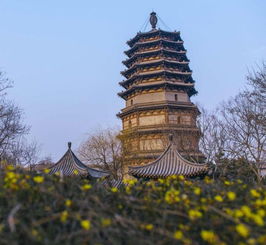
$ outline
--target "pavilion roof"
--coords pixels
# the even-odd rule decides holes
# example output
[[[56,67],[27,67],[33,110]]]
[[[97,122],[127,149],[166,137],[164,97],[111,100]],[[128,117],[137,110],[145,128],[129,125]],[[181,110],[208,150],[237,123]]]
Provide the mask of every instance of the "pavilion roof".
[[[187,160],[180,155],[175,144],[172,141],[165,151],[154,161],[148,164],[141,166],[129,166],[129,174],[130,174],[136,177],[151,178],[163,178],[174,175],[182,175],[187,177],[191,176],[195,176],[207,173],[208,171],[208,165],[206,164],[195,163]]]
[[[100,170],[89,167],[80,161],[76,156],[71,149],[71,144],[69,141],[68,145],[68,149],[67,151],[60,160],[51,167],[50,168],[50,174],[53,174],[57,172],[65,176],[70,176],[74,175],[87,176],[94,178],[99,178],[107,176],[109,176],[109,173],[105,171]]]

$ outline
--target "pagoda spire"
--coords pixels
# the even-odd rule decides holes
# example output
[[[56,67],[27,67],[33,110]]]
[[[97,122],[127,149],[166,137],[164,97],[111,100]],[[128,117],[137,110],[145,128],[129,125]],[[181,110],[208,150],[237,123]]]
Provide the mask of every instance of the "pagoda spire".
[[[156,29],[156,25],[158,20],[155,12],[152,12],[150,15],[150,23],[152,27],[152,29]]]

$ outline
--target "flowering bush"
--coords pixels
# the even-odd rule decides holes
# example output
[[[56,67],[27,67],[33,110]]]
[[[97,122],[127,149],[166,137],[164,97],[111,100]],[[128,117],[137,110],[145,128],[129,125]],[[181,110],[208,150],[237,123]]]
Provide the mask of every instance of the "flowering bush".
[[[263,185],[247,184],[238,179],[233,181],[224,179],[214,181],[207,177],[203,180],[188,180],[181,176],[175,176],[155,181],[143,181],[125,180],[126,187],[107,189],[103,188],[100,182],[92,183],[87,180],[76,177],[61,178],[57,176],[49,176],[45,173],[39,174],[9,168],[0,172],[0,244],[133,244],[137,243],[142,244],[266,244],[266,190]]]

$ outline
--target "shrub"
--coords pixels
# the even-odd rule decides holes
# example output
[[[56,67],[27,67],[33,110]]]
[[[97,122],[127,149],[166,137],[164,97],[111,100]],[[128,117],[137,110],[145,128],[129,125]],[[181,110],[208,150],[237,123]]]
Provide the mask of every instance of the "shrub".
[[[31,173],[9,168],[0,172],[0,244],[137,244],[266,244],[265,230],[266,226],[266,191],[264,186],[252,184],[248,185],[239,179],[233,180],[222,179],[214,181],[207,177],[203,180],[187,180],[182,176],[174,176],[167,179],[160,179],[156,181],[137,182],[132,180],[126,181],[126,187],[114,191],[103,188],[100,182],[92,183],[87,180],[78,177],[64,178],[42,174]],[[83,188],[88,185],[92,188]]]

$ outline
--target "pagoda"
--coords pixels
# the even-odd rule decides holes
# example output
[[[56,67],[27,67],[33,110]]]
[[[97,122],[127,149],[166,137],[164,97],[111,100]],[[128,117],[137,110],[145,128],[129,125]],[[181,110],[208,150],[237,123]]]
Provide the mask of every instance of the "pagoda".
[[[129,165],[140,165],[153,161],[163,153],[169,144],[169,134],[173,135],[173,139],[177,148],[179,153],[184,157],[190,160],[197,161],[204,158],[198,147],[200,132],[196,124],[196,120],[199,113],[197,106],[192,103],[190,97],[197,94],[197,92],[194,86],[195,82],[192,77],[192,72],[189,66],[189,61],[179,32],[171,32],[162,30],[157,28],[157,16],[153,11],[150,15],[151,30],[147,32],[140,32],[133,38],[127,42],[130,50],[124,51],[128,58],[122,62],[127,68],[121,73],[126,79],[119,83],[125,90],[117,94],[125,100],[125,106],[117,116],[121,118],[123,127],[121,134],[122,136],[124,149]]]

